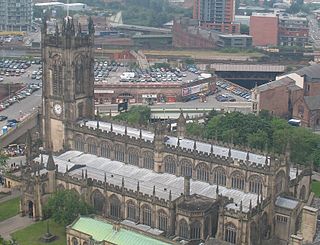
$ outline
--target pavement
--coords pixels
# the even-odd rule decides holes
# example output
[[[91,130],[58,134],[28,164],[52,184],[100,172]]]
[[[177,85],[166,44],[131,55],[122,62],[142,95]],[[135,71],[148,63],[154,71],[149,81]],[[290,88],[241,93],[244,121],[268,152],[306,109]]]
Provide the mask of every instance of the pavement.
[[[19,215],[17,215],[13,217],[8,219],[1,222],[0,223],[0,236],[1,236],[6,240],[10,240],[11,238],[10,234],[14,233],[14,232],[25,228],[29,226],[34,223],[36,222],[30,218],[26,216],[22,217]]]

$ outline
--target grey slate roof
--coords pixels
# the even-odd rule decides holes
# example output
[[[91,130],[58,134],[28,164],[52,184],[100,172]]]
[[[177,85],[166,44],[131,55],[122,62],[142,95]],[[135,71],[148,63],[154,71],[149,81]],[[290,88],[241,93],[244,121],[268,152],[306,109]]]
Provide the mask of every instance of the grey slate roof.
[[[282,86],[288,86],[295,83],[295,81],[289,77],[284,77],[278,80],[272,81],[268,83],[263,84],[257,87],[257,90],[260,92],[269,90]]]
[[[320,109],[320,95],[316,96],[305,96],[304,98],[305,102],[310,110],[316,110]]]
[[[296,208],[299,203],[298,201],[291,199],[283,197],[279,197],[281,196],[277,197],[275,204],[276,206],[288,209],[292,209],[291,210]]]
[[[137,187],[138,180],[139,182],[140,192],[152,196],[153,190],[153,186],[155,186],[156,197],[157,196],[166,200],[169,200],[169,192],[172,191],[172,200],[174,200],[181,196],[184,191],[184,179],[185,178],[166,173],[157,173],[151,170],[146,169],[101,157],[90,154],[86,154],[78,151],[69,151],[57,156],[53,157],[56,164],[58,164],[58,171],[62,173],[66,173],[66,166],[74,166],[78,164],[86,166],[79,168],[74,168],[74,170],[69,170],[68,175],[74,177],[81,179],[82,173],[82,169],[87,170],[88,178],[104,181],[104,174],[106,173],[108,183],[120,186],[122,185],[122,177],[124,177],[124,184],[125,188],[135,191]],[[219,194],[234,199],[234,206],[239,206],[242,200],[243,206],[243,212],[249,212],[250,199],[252,202],[252,207],[255,207],[257,203],[257,195],[253,193],[246,193],[242,191],[219,186]],[[190,186],[191,186],[190,194],[196,194],[211,198],[216,199],[216,185],[211,185],[208,183],[195,180],[191,180]],[[44,162],[46,165],[48,157],[47,155],[43,155]],[[40,156],[34,160],[40,163]]]
[[[320,83],[320,64],[317,64],[315,63],[311,65],[298,70],[298,71],[294,72],[296,73],[301,76],[302,76],[306,75],[308,80],[311,81],[319,81]]]
[[[249,164],[255,163],[261,165],[265,165],[266,160],[266,156],[256,154],[252,153],[249,153]],[[229,148],[224,147],[215,145],[213,145],[213,154],[217,156],[224,157],[228,157]],[[196,143],[196,151],[211,154],[211,144],[206,143],[198,141]],[[247,156],[247,152],[231,149],[231,158],[237,160],[241,160],[246,161]],[[180,139],[180,147],[185,149],[194,150],[194,140],[186,139]],[[140,138],[140,130],[132,127],[127,127],[127,134],[131,137],[136,138]],[[147,141],[153,142],[154,137],[154,133],[146,130],[142,130],[142,138]],[[121,125],[112,124],[113,130],[116,134],[125,135],[125,127]],[[173,146],[177,147],[178,142],[178,138],[169,136],[166,142],[167,146]],[[111,124],[107,122],[99,122],[99,128],[104,131],[110,132]],[[96,129],[97,125],[97,121],[86,121],[86,126]],[[84,125],[84,123],[80,121],[80,125]]]

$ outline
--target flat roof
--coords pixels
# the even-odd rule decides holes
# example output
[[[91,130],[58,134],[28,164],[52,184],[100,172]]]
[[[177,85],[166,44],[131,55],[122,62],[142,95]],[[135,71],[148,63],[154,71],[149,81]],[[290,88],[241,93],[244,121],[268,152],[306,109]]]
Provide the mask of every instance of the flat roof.
[[[285,197],[282,197],[278,196],[275,203],[276,206],[292,210],[293,209],[295,209],[299,203],[297,200],[290,199]]]
[[[127,229],[121,226],[119,230],[114,230],[113,225],[105,220],[100,219],[96,219],[89,217],[80,217],[72,226],[71,228],[80,232],[90,235],[96,241],[100,242],[105,241],[113,243],[111,244],[124,245],[128,244],[133,245],[166,245],[171,243],[164,242],[147,236],[143,234]]]
[[[285,71],[285,66],[281,65],[269,65],[265,64],[257,65],[252,65],[232,64],[228,64],[214,63],[216,64],[211,64],[210,67],[211,68],[215,69],[217,71],[241,71],[260,72],[278,72],[280,73]]]

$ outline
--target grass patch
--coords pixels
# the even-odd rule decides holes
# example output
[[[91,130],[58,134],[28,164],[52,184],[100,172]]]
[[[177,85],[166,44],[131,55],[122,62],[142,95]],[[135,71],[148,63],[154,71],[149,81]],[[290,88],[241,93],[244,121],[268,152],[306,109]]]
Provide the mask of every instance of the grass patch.
[[[12,217],[18,214],[19,212],[19,205],[20,197],[16,198],[0,203],[0,221],[2,221]]]
[[[314,192],[316,197],[320,197],[320,182],[313,180],[312,183],[312,192]]]
[[[47,221],[40,221],[36,223],[29,226],[24,229],[17,231],[12,234],[11,233],[12,238],[16,240],[17,241],[19,245],[41,245],[45,244],[43,243],[39,240],[44,233],[46,233],[46,227]],[[50,244],[51,245],[64,245],[66,244],[66,240],[65,227],[56,223],[52,220],[49,220],[49,222],[50,232],[55,235],[59,238]]]

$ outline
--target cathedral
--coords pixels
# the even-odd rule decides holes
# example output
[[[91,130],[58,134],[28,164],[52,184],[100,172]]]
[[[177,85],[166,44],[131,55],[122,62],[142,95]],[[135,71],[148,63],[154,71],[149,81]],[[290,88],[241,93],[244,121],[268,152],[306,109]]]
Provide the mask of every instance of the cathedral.
[[[184,241],[188,244],[199,244],[203,242],[213,244],[235,244],[239,245],[282,244],[300,245],[312,242],[316,231],[317,210],[310,206],[313,198],[311,190],[311,167],[290,164],[288,151],[282,155],[268,154],[221,143],[214,140],[187,138],[186,133],[186,121],[182,112],[177,121],[177,132],[168,132],[167,127],[164,123],[156,123],[147,127],[128,125],[112,121],[101,121],[98,112],[95,116],[94,103],[94,78],[93,74],[94,60],[94,24],[90,19],[87,30],[83,31],[74,25],[72,18],[66,16],[61,27],[57,26],[54,33],[48,33],[45,22],[42,29],[43,84],[41,137],[44,145],[43,152],[28,146],[26,168],[20,178],[22,184],[21,213],[37,220],[43,218],[42,208],[50,195],[58,190],[68,189],[74,191],[81,198],[93,206],[99,215],[144,231],[153,235],[162,236],[175,242]],[[92,244],[81,237],[67,241],[71,245]]]

